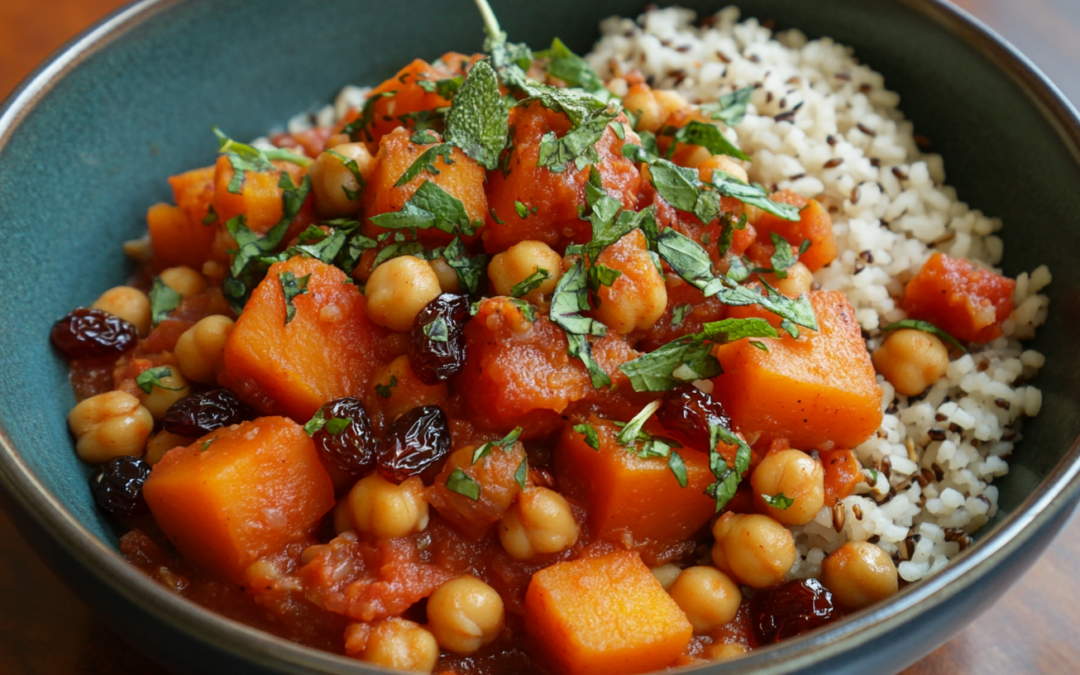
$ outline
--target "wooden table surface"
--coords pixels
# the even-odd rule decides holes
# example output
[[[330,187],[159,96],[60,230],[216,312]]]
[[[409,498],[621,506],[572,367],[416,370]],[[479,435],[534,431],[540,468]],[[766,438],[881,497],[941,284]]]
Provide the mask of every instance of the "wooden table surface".
[[[904,675],[1015,675],[1025,673],[1080,673],[1080,642],[1076,625],[1080,615],[1080,582],[1075,561],[1080,558],[1080,521],[1074,520],[1043,558],[997,604],[940,649],[906,671]],[[0,512],[0,675],[160,675],[163,671],[129,647],[58,581],[44,566]],[[1080,0],[955,0],[1021,47],[1072,99],[1080,104]],[[124,3],[120,0],[0,0],[0,96],[5,96],[48,54],[95,20]]]

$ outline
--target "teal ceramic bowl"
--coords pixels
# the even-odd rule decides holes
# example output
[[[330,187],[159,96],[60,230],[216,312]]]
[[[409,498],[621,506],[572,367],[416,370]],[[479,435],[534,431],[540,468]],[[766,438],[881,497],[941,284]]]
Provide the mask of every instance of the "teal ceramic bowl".
[[[48,345],[51,322],[126,278],[131,269],[118,244],[143,232],[146,206],[170,198],[165,177],[212,161],[215,148],[209,129],[215,123],[238,138],[252,138],[308,107],[330,100],[342,84],[379,82],[414,57],[473,50],[482,43],[480,20],[469,0],[370,2],[366,0],[148,0],[115,14],[61,51],[6,102],[0,116],[0,224],[9,251],[0,267],[0,370],[0,483],[5,506],[45,561],[115,628],[158,661],[179,673],[373,673],[356,661],[306,649],[218,617],[165,591],[127,565],[117,551],[118,531],[93,505],[86,483],[89,470],[75,457],[64,419],[73,402],[65,364]],[[1048,366],[1037,380],[1045,395],[1041,415],[1029,425],[1000,487],[1001,514],[980,534],[978,542],[942,573],[823,630],[755,653],[732,664],[707,666],[696,672],[825,673],[895,672],[933,650],[989,605],[1034,561],[1071,514],[1079,493],[1076,439],[1080,433],[1080,358],[1074,345],[1080,297],[1080,213],[1073,198],[1080,181],[1080,126],[1073,108],[1023,57],[977,22],[935,0],[733,0],[748,14],[849,44],[902,95],[905,113],[946,158],[950,181],[965,201],[1006,221],[1004,270],[1011,275],[1046,262],[1054,273],[1051,314],[1034,347],[1046,354]],[[539,47],[557,34],[579,53],[589,50],[599,20],[612,14],[635,15],[643,8],[639,0],[553,0],[524,4],[495,1],[495,9],[512,37]],[[685,0],[702,15],[717,10],[726,0]]]

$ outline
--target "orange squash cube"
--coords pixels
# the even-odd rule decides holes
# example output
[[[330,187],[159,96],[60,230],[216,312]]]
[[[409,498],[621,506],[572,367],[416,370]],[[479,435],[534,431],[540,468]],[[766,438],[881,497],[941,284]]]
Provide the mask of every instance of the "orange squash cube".
[[[320,462],[314,444],[300,425],[282,417],[269,417],[218,430],[189,446],[172,449],[155,465],[144,486],[144,496],[159,527],[184,557],[239,584],[245,584],[245,572],[251,562],[280,551],[288,544],[306,538],[335,503],[331,479]]]
[[[769,260],[775,249],[772,243],[770,232],[774,232],[789,242],[794,250],[798,250],[804,241],[810,241],[809,248],[798,258],[812,273],[829,264],[836,256],[838,251],[832,227],[832,220],[827,210],[816,200],[804,198],[794,193],[785,190],[772,194],[769,199],[778,202],[792,205],[800,208],[798,221],[789,221],[768,213],[763,213],[753,224],[757,232],[758,242],[748,250],[749,257],[762,266],[770,267]]]
[[[375,372],[383,365],[377,358],[377,349],[386,332],[368,320],[363,295],[340,269],[311,258],[297,256],[287,261],[274,264],[252,295],[227,341],[224,356],[225,370],[218,380],[265,414],[284,414],[301,423],[306,422],[323,403],[346,396],[363,396]],[[296,315],[286,324],[287,308],[280,275],[288,271],[298,280],[308,275],[307,290],[292,299]]]
[[[584,435],[575,431],[572,424],[567,424],[554,453],[553,470],[561,491],[568,497],[585,504],[588,512],[588,524],[592,537],[620,543],[632,539],[634,548],[645,555],[658,554],[668,547],[689,537],[708,522],[715,510],[715,501],[702,492],[715,480],[709,468],[707,453],[687,448],[677,449],[687,468],[687,486],[681,488],[665,457],[640,458],[618,444],[616,438],[620,429],[610,422],[592,416],[588,423],[596,430],[600,443],[598,451],[589,446]]]
[[[569,675],[624,675],[661,669],[671,664],[689,644],[693,629],[684,613],[661,586],[636,553],[616,552],[605,556],[558,563],[534,573],[527,591],[525,607],[525,623],[530,633],[539,643],[557,671]]]
[[[768,349],[763,351],[745,339],[718,347],[714,352],[725,372],[714,379],[713,397],[720,400],[736,425],[748,439],[757,435],[756,446],[766,445],[774,439],[787,439],[791,447],[809,451],[854,448],[876,431],[882,420],[882,392],[851,306],[842,293],[833,291],[812,291],[807,294],[817,317],[820,331],[802,329],[798,340],[781,331],[781,337],[759,339]],[[759,317],[779,321],[758,306],[732,307],[731,317]]]

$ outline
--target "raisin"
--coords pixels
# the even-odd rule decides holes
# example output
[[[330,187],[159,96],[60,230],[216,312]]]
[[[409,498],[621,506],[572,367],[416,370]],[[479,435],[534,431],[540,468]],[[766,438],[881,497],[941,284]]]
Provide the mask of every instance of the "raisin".
[[[162,425],[165,430],[182,436],[199,437],[222,427],[240,423],[255,417],[255,412],[248,406],[239,400],[234,393],[226,389],[215,389],[190,395],[174,403],[167,411],[162,421]]]
[[[51,338],[54,345],[70,359],[97,358],[109,356],[118,356],[134,347],[138,338],[136,328],[130,323],[121,318],[98,309],[88,308],[77,308],[53,325],[51,332]]]
[[[724,409],[721,403],[691,384],[685,384],[665,393],[656,417],[674,439],[691,448],[705,452],[709,451],[710,425],[719,425],[731,430],[731,419]]]
[[[427,484],[431,484],[440,471],[450,450],[450,435],[447,418],[438,406],[430,405],[411,410],[393,422],[378,447],[377,458],[378,471],[386,480],[398,484],[413,476],[419,476]]]
[[[90,478],[91,491],[99,507],[114,516],[129,517],[144,513],[148,510],[143,495],[143,486],[151,471],[151,466],[146,462],[133,456],[119,456],[98,467]]]
[[[351,476],[358,477],[369,472],[375,468],[376,444],[372,431],[369,417],[360,400],[349,397],[329,402],[322,406],[321,411],[326,423],[311,436],[323,460]],[[347,424],[341,429],[331,420],[346,420]]]
[[[769,644],[803,634],[839,618],[839,614],[830,592],[815,578],[791,581],[773,589],[755,593],[751,600],[750,609],[755,635],[760,644]]]
[[[470,317],[470,304],[466,296],[444,293],[427,304],[418,314],[411,331],[408,355],[410,365],[417,376],[424,384],[433,385],[447,380],[458,373],[464,366],[466,354],[464,328]]]

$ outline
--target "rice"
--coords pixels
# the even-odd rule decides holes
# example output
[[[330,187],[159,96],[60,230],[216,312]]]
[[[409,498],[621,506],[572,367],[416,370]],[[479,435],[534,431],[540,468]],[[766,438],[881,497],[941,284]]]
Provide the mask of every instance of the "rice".
[[[832,214],[839,253],[834,262],[814,275],[821,288],[846,293],[872,352],[882,341],[881,327],[906,317],[898,305],[905,284],[934,252],[970,259],[995,271],[1002,258],[1001,222],[959,201],[955,189],[946,185],[943,158],[921,151],[911,123],[898,111],[899,95],[886,89],[883,77],[855,59],[851,50],[827,38],[812,41],[795,29],[776,34],[753,18],[740,22],[739,10],[730,6],[696,27],[694,12],[678,8],[652,10],[637,19],[611,18],[601,24],[602,37],[586,59],[603,78],[614,78],[612,90],[626,89],[622,74],[639,69],[655,88],[675,89],[693,103],[715,102],[720,95],[755,85],[746,119],[724,134],[754,160],[746,166],[752,181],[819,200]],[[895,558],[901,578],[914,582],[938,571],[972,541],[970,536],[995,516],[999,493],[992,480],[1005,475],[1023,418],[1039,414],[1041,391],[1026,384],[1044,364],[1043,356],[1020,345],[1045,321],[1049,299],[1040,292],[1052,281],[1048,268],[1042,266],[1017,278],[1014,312],[1004,324],[1002,337],[952,362],[943,378],[920,397],[899,396],[881,376],[883,421],[876,434],[854,450],[865,468],[866,481],[834,511],[826,507],[809,524],[794,528],[798,555],[791,577],[818,576],[824,556],[849,540],[871,540]]]

